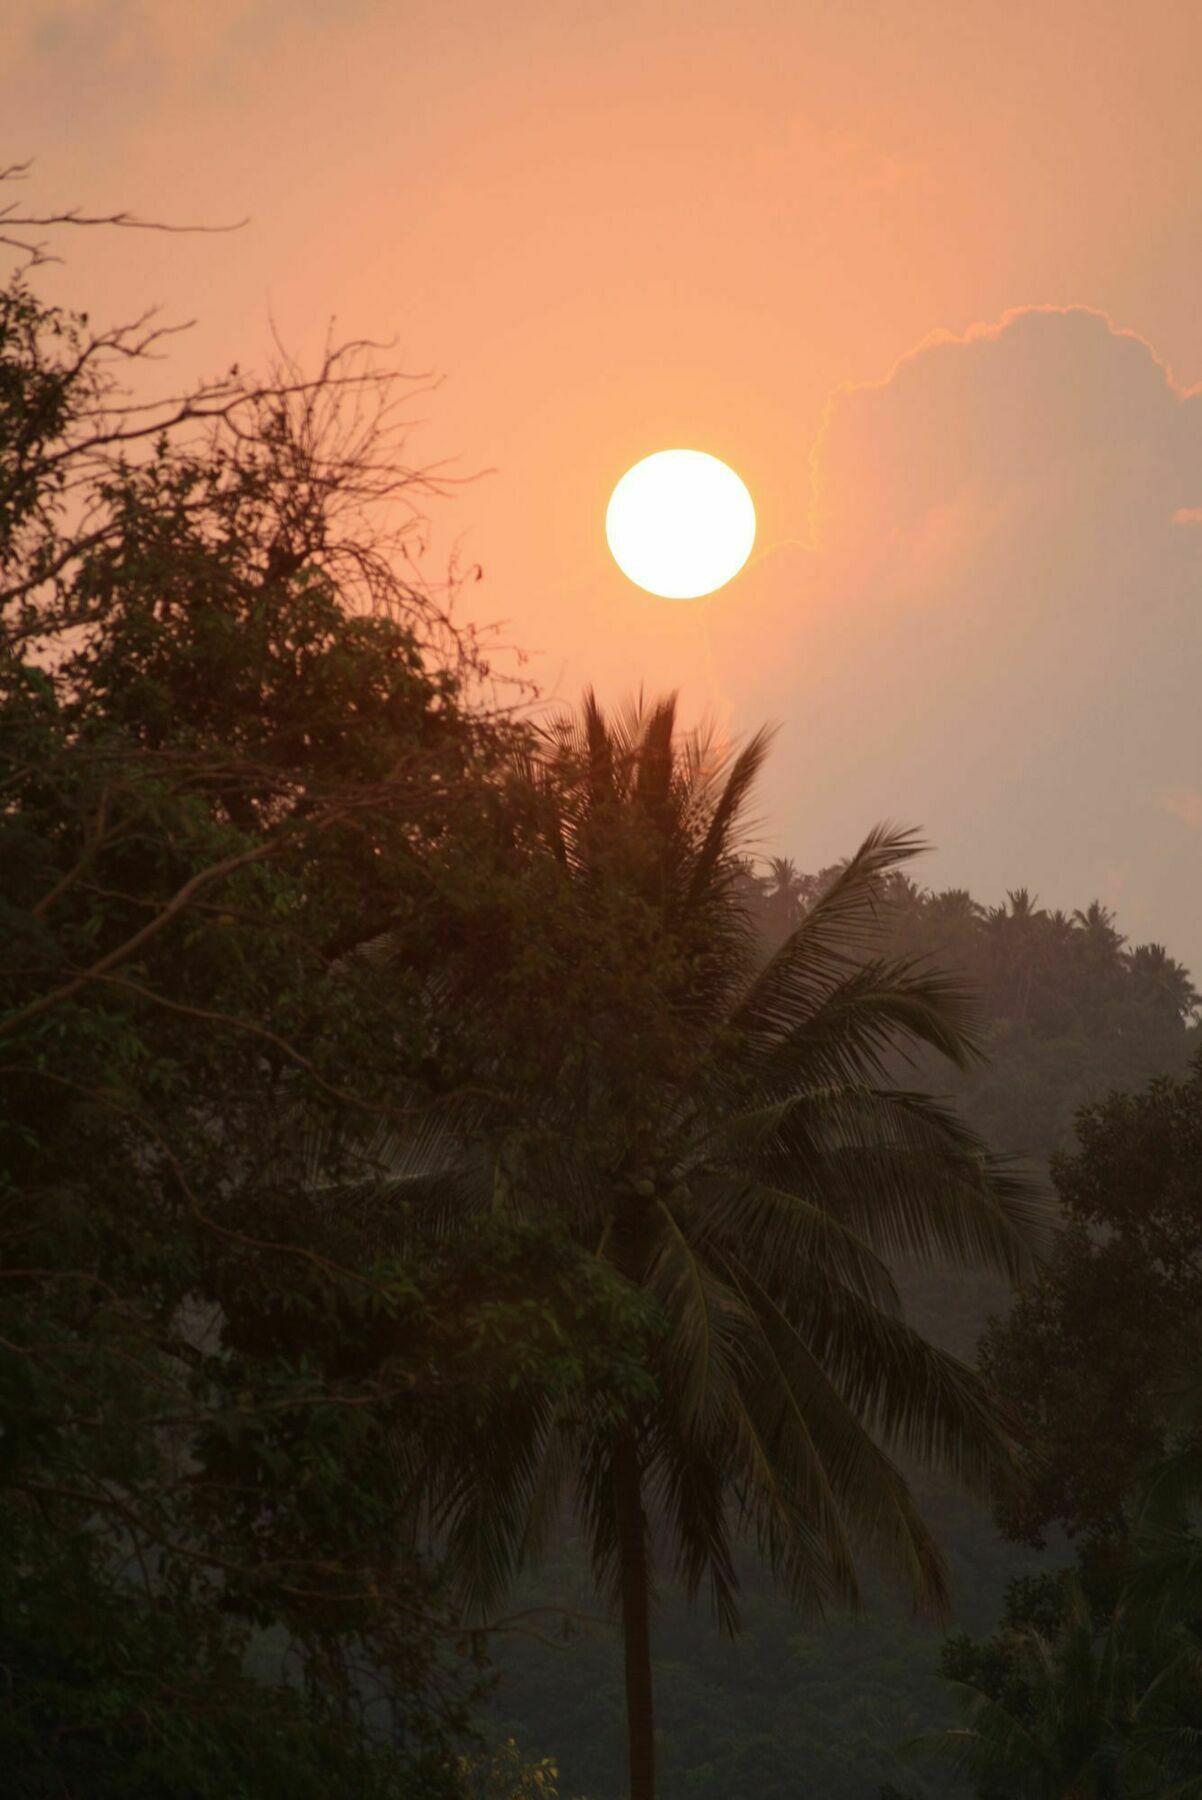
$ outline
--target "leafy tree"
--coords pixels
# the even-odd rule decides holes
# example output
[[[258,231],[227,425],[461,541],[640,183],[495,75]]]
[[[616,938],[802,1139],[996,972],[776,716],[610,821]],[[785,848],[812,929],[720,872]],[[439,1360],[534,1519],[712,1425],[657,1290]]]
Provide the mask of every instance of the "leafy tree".
[[[156,341],[145,328],[103,333],[42,303],[20,273],[0,295],[0,1080],[0,1523],[7,1551],[0,1577],[0,1760],[13,1795],[138,1795],[153,1800],[347,1793],[432,1800],[462,1787],[456,1742],[479,1679],[481,1639],[466,1629],[442,1570],[417,1545],[397,1470],[402,1443],[471,1431],[479,1412],[534,1387],[550,1402],[639,1386],[646,1310],[563,1234],[499,1220],[449,1243],[331,1212],[298,1165],[311,1138],[414,1121],[394,1096],[406,1081],[437,1090],[442,1025],[428,992],[460,893],[473,897],[495,781],[513,734],[468,697],[483,667],[432,600],[399,579],[372,510],[407,505],[415,480],[386,434],[387,379],[336,353],[311,383],[288,369],[260,385],[234,373],[187,396],[141,407],[118,387],[118,372]],[[388,986],[352,949],[388,927],[405,964]]]
[[[1038,1539],[1056,1522],[1084,1538],[1078,1571],[1013,1584],[1001,1632],[983,1644],[960,1635],[946,1644],[942,1667],[970,1714],[966,1726],[925,1740],[975,1775],[981,1800],[1017,1793],[1185,1795],[1202,1791],[1202,1663],[1199,1653],[1202,1583],[1197,1528],[1202,1476],[1198,1428],[1198,1185],[1202,1092],[1202,1065],[1183,1083],[1160,1081],[1138,1096],[1115,1095],[1080,1119],[1081,1150],[1053,1165],[1069,1222],[1049,1264],[1006,1322],[993,1325],[984,1345],[985,1366],[1032,1427],[1023,1447],[1034,1479],[1001,1517],[1009,1533]]]
[[[1202,1629],[1202,1547],[1198,1538],[1202,1512],[1202,1389],[1196,1365],[1173,1369],[1166,1387],[1166,1449],[1144,1473],[1138,1490],[1125,1512],[1129,1539],[1122,1567],[1123,1588],[1134,1618],[1152,1638],[1180,1625],[1197,1635]]]
[[[480,1757],[465,1761],[463,1766],[471,1800],[559,1800],[558,1770],[553,1758],[543,1758],[534,1764],[525,1761],[514,1738],[509,1738],[503,1744]]]
[[[978,1487],[1007,1466],[1007,1434],[976,1376],[906,1326],[883,1256],[899,1252],[1024,1271],[1041,1204],[935,1100],[882,1082],[882,1056],[894,1044],[928,1045],[961,1064],[972,1056],[967,1004],[951,981],[871,952],[879,881],[919,847],[907,834],[875,832],[765,966],[738,894],[739,823],[767,746],[762,733],[728,764],[705,743],[678,735],[672,700],[610,720],[588,697],[580,720],[565,722],[525,764],[511,805],[531,884],[546,896],[519,944],[501,945],[495,930],[447,981],[449,993],[476,992],[494,1047],[453,1130],[421,1147],[427,1204],[459,1223],[496,1204],[520,1216],[561,1218],[579,1244],[657,1306],[666,1324],[651,1346],[655,1393],[620,1420],[606,1407],[524,1406],[482,1428],[474,1457],[442,1469],[433,1511],[482,1604],[539,1554],[570,1491],[588,1536],[596,1580],[619,1604],[624,1632],[631,1796],[647,1800],[655,1788],[650,1633],[657,1533],[690,1595],[707,1584],[722,1627],[738,1627],[733,1537],[740,1518],[791,1595],[813,1605],[859,1600],[856,1546],[880,1555],[933,1610],[946,1603],[944,1566],[889,1449],[935,1464]]]
[[[1029,1622],[1013,1625],[991,1655],[1002,1665],[1002,1681],[966,1679],[956,1664],[975,1658],[973,1646],[950,1645],[944,1667],[965,1715],[962,1726],[924,1734],[911,1745],[911,1753],[938,1757],[972,1780],[982,1800],[1119,1800],[1123,1795],[1197,1793],[1200,1783],[1188,1774],[1179,1786],[1173,1756],[1177,1733],[1167,1721],[1178,1684],[1197,1687],[1196,1654],[1189,1645],[1174,1644],[1163,1664],[1150,1673],[1142,1666],[1121,1608],[1098,1629],[1080,1581],[1072,1574],[1062,1581],[1055,1630]]]
[[[1196,1360],[1202,1304],[1202,1060],[1183,1081],[1156,1080],[1141,1094],[1115,1096],[1083,1111],[1078,1121],[1079,1151],[1056,1159],[1052,1171],[1067,1223],[1047,1267],[1006,1318],[991,1325],[981,1347],[985,1376],[1019,1410],[1027,1426],[1028,1486],[1001,1507],[999,1517],[1007,1532],[1037,1542],[1052,1523],[1106,1538],[1125,1535],[1124,1513],[1148,1469],[1167,1445],[1171,1415],[1170,1370]]]

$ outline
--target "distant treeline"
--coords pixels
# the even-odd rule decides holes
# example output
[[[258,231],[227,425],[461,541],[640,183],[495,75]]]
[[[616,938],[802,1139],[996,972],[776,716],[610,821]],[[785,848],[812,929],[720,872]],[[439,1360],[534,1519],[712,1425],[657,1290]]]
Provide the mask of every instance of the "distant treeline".
[[[960,1077],[933,1059],[920,1071],[925,1086],[954,1087],[964,1113],[995,1149],[1042,1162],[1072,1141],[1074,1115],[1082,1105],[1115,1090],[1131,1090],[1154,1076],[1182,1071],[1202,1039],[1198,994],[1189,971],[1159,943],[1130,945],[1112,912],[1095,899],[1073,913],[1044,909],[1025,887],[1012,889],[1004,904],[988,906],[960,887],[933,892],[896,871],[881,883],[887,951],[930,961],[960,979],[980,1003],[983,1061],[976,1070]],[[837,866],[807,875],[786,859],[775,859],[765,871],[747,869],[748,898],[770,943],[778,941],[797,925],[838,872]]]

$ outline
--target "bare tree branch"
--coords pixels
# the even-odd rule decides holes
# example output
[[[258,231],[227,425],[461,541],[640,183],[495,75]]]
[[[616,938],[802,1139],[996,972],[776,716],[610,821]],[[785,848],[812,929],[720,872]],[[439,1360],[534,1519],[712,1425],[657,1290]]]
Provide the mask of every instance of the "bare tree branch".
[[[101,227],[169,234],[205,235],[224,234],[242,229],[249,222],[248,218],[226,223],[184,223],[147,219],[125,210],[104,214],[90,214],[77,207],[63,211],[43,213],[21,210],[17,200],[0,207],[0,244],[28,258],[28,268],[62,260],[48,252],[45,240],[29,240],[11,235],[19,231],[55,230],[64,227],[86,228]],[[0,167],[0,184],[27,180],[33,166],[31,159]]]

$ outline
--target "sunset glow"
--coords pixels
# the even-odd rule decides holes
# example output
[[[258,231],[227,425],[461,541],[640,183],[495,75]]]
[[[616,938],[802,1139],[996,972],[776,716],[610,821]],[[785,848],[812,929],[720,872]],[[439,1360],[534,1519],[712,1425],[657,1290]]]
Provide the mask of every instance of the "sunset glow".
[[[354,1794],[358,1800],[990,1800],[1202,1795],[1202,727],[1201,0],[737,0],[324,0],[0,0],[0,1510],[0,1800],[189,1800]]]
[[[756,529],[755,507],[744,483],[730,467],[708,453],[689,449],[669,449],[648,456],[628,470],[613,490],[606,516],[606,537],[615,560],[629,579],[650,593],[669,599],[694,599],[725,586],[741,570],[753,546]]]

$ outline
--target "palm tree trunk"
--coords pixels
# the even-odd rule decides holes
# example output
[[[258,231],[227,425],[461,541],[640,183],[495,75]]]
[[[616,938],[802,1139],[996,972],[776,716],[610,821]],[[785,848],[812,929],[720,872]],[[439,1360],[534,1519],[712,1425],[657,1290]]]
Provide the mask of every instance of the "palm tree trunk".
[[[653,1690],[650,1648],[650,1602],[646,1528],[641,1491],[641,1473],[633,1434],[621,1433],[613,1449],[612,1478],[620,1572],[626,1696],[630,1800],[654,1800],[655,1783]]]

